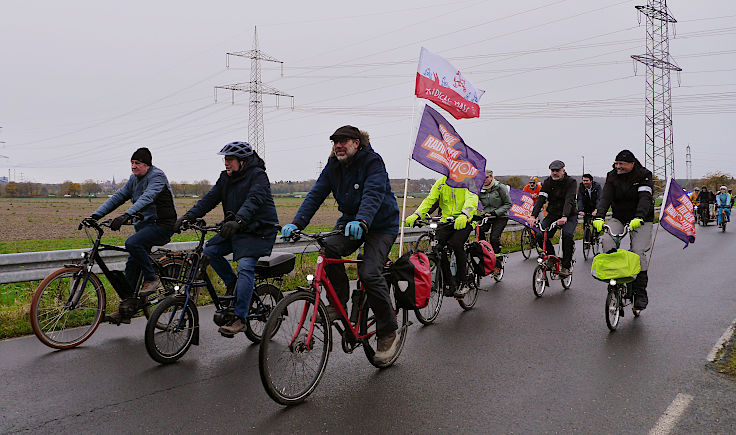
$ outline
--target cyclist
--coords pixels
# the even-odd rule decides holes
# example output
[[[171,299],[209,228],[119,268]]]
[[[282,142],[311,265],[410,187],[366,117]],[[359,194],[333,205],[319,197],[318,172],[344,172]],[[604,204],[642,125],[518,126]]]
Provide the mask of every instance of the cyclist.
[[[538,216],[546,202],[547,204],[547,214],[542,221],[542,226],[547,227],[555,221],[562,230],[562,262],[560,272],[560,276],[568,276],[571,272],[572,258],[574,246],[574,233],[577,226],[576,194],[577,182],[566,173],[564,161],[555,160],[549,164],[550,176],[546,178],[542,184],[539,199],[536,203],[529,219],[529,223],[533,228],[539,221]],[[538,231],[536,236],[538,247],[542,247],[544,243],[544,231]],[[547,243],[547,254],[554,255],[554,247],[552,243]],[[557,231],[556,230],[548,231],[548,239],[552,238]]]
[[[483,214],[492,218],[486,224],[479,226],[479,239],[485,239],[485,233],[490,230],[490,242],[494,252],[498,255],[501,249],[500,240],[501,236],[508,221],[508,211],[512,205],[508,187],[494,178],[492,170],[486,170],[486,178],[480,193],[479,199],[483,209]],[[500,271],[500,261],[497,261],[493,274],[495,277]]]
[[[398,233],[399,225],[399,209],[381,156],[372,149],[368,133],[349,125],[338,128],[331,136],[332,150],[328,162],[297,212],[291,224],[285,225],[282,230],[283,239],[288,240],[295,229],[304,229],[328,195],[332,193],[342,214],[334,229],[344,229],[344,233],[329,237],[326,241],[328,246],[325,253],[328,258],[339,258],[350,254],[364,244],[363,262],[358,266],[360,278],[366,288],[369,305],[376,317],[377,351],[374,358],[380,363],[389,361],[394,354],[399,340],[397,323],[390,300],[390,293],[382,273],[388,255]],[[347,304],[349,295],[349,281],[343,264],[333,264],[324,268],[344,308]],[[337,309],[328,305],[329,320],[337,319]]]
[[[730,216],[732,200],[730,193],[727,192],[727,187],[724,185],[719,188],[719,193],[716,197],[716,206],[723,208],[723,213],[725,213],[727,222],[730,222]],[[718,210],[718,225],[721,225],[722,213]]]
[[[221,172],[216,184],[188,211],[176,222],[177,232],[185,221],[192,221],[205,215],[221,203],[225,216],[234,215],[232,219],[226,221],[221,228],[220,232],[209,240],[203,251],[213,269],[223,281],[226,286],[228,295],[235,291],[236,301],[234,313],[236,317],[231,323],[220,327],[218,332],[227,337],[232,337],[246,328],[246,319],[248,314],[255,281],[255,267],[259,257],[270,255],[278,230],[278,219],[264,162],[247,142],[236,141],[226,144],[217,155],[224,155],[225,170]],[[237,263],[237,275],[224,257],[231,253]]]
[[[539,184],[539,180],[537,176],[533,176],[529,178],[529,183],[523,187],[523,191],[529,193],[532,198],[535,202],[539,196],[541,189],[541,185]]]
[[[712,202],[711,193],[705,185],[701,187],[700,192],[698,196],[698,203],[699,211],[701,214],[703,222],[707,223],[711,219],[710,210],[710,205]]]
[[[634,295],[634,308],[641,311],[647,307],[648,299],[646,287],[648,283],[648,259],[646,253],[650,250],[654,212],[653,187],[653,179],[651,171],[643,167],[630,150],[623,150],[615,156],[614,169],[608,172],[598,209],[594,211],[594,215],[604,216],[610,206],[612,210],[612,217],[608,223],[613,233],[620,233],[623,229],[624,225],[628,223],[630,228],[630,250],[640,256],[641,271],[632,283]],[[602,239],[603,252],[608,252],[616,248],[615,242],[610,234],[606,234]],[[598,218],[592,223],[596,230],[601,232],[604,222],[602,218]]]
[[[600,198],[600,194],[602,189],[599,183],[596,182],[591,174],[587,173],[582,176],[582,183],[579,185],[577,193],[577,204],[579,216],[583,216],[585,226],[591,218],[592,212],[597,209]]]
[[[452,217],[454,221],[453,225],[443,225],[438,227],[436,234],[438,242],[446,244],[451,248],[455,255],[457,265],[456,276],[458,280],[454,279],[449,269],[449,262],[442,261],[444,274],[449,277],[450,289],[455,297],[462,298],[470,290],[461,282],[466,273],[467,256],[465,252],[464,245],[473,228],[471,219],[476,212],[479,201],[478,196],[465,188],[452,188],[447,183],[447,177],[443,176],[435,182],[429,193],[412,215],[408,216],[405,220],[405,225],[410,226],[421,216],[425,214],[435,202],[439,202],[439,206],[442,214],[441,221],[446,222],[448,217]]]
[[[153,246],[162,246],[169,242],[177,216],[171,188],[167,178],[162,170],[152,165],[152,155],[148,148],[142,147],[136,150],[131,157],[131,175],[126,184],[105,201],[89,218],[99,220],[129,200],[133,203],[125,212],[112,220],[110,227],[113,231],[119,230],[124,223],[128,222],[133,214],[141,213],[144,218],[135,224],[135,233],[125,241],[125,247],[130,254],[125,266],[125,276],[130,286],[130,292],[134,291],[142,271],[144,280],[140,293],[152,292],[162,284],[158,276],[157,277],[148,254]],[[132,297],[133,293],[119,293],[120,301],[119,309],[107,316],[109,320],[115,323],[130,323],[130,316],[137,312],[138,300]]]

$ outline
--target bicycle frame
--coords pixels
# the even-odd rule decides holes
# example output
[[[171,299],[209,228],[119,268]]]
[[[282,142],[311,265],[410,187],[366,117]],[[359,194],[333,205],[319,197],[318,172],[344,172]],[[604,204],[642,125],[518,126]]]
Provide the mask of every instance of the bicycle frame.
[[[561,259],[557,256],[548,254],[546,249],[548,240],[548,231],[557,227],[555,221],[547,228],[542,228],[541,223],[540,223],[539,227],[543,232],[543,242],[542,251],[544,254],[540,259],[540,264],[546,264],[550,258],[554,265],[552,272],[559,274],[560,270],[561,263]]]

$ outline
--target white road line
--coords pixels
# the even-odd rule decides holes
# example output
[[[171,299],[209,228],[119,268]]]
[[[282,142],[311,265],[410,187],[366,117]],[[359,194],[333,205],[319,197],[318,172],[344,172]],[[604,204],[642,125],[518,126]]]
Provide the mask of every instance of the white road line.
[[[649,431],[649,435],[667,435],[675,426],[677,422],[693,399],[693,396],[679,392],[673,401],[660,418],[655,426]]]
[[[722,347],[730,338],[734,333],[736,326],[736,319],[735,319],[720,338],[715,345],[711,350],[707,356],[707,361],[714,362],[717,354]]]

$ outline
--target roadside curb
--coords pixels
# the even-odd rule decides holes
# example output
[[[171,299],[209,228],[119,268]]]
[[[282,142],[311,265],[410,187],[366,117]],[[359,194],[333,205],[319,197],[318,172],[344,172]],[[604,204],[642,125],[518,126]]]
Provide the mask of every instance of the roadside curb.
[[[724,332],[707,357],[706,367],[720,374],[726,375],[736,380],[736,361],[732,361],[736,358],[735,351],[736,353],[736,318]]]

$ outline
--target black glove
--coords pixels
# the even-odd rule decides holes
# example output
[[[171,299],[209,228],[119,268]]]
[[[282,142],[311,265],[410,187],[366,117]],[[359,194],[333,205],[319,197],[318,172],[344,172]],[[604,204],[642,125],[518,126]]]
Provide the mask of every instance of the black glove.
[[[92,213],[94,214],[90,215],[88,219],[93,219],[91,220],[97,221],[101,218],[103,217],[103,216],[96,213]]]
[[[239,223],[235,220],[231,220],[222,225],[219,234],[224,238],[229,239],[235,234],[240,231],[241,227]]]
[[[185,214],[175,222],[174,229],[174,233],[179,233],[181,230],[182,225],[186,222],[191,222],[189,221],[193,220],[191,215],[189,215]]]
[[[129,220],[131,216],[127,213],[125,213],[115,218],[114,218],[110,224],[110,229],[114,231],[118,231],[124,223],[125,223]]]

